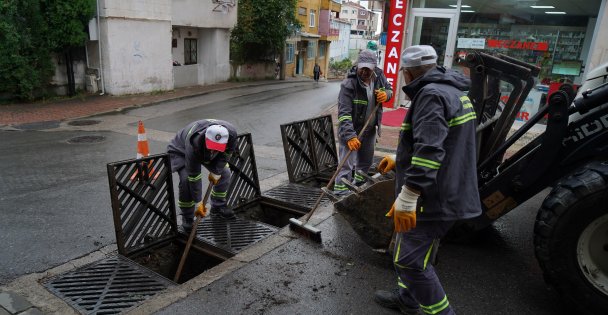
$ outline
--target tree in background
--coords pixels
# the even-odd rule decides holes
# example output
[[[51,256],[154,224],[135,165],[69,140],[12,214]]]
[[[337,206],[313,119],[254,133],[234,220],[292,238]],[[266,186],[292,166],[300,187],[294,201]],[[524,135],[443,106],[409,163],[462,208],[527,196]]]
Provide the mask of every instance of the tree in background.
[[[31,100],[42,95],[54,72],[53,64],[51,60],[53,52],[65,54],[68,79],[68,90],[70,95],[75,94],[75,85],[70,50],[75,47],[82,47],[87,37],[86,26],[95,13],[95,0],[2,0],[0,6],[0,94],[18,98],[22,100]]]
[[[64,56],[68,81],[68,95],[75,95],[75,84],[73,66],[72,49],[84,46],[88,37],[86,29],[89,21],[94,15],[96,11],[96,0],[52,0],[46,1],[42,0],[46,20],[48,27],[47,39],[49,47],[55,52]]]
[[[47,28],[39,0],[3,0],[0,5],[0,94],[25,100],[31,100],[40,94],[40,89],[45,86],[53,75],[53,66],[51,62],[51,51],[46,43],[45,35]]]
[[[238,11],[237,24],[231,33],[231,59],[238,64],[267,60],[272,60],[283,51],[287,37],[288,37],[301,26],[295,14],[297,6],[298,0],[239,0],[238,6]]]

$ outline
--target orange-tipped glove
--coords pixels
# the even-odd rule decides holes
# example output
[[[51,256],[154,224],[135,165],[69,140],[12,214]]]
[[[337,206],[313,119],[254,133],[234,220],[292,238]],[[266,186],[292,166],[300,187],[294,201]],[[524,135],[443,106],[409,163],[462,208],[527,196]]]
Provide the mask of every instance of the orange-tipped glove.
[[[213,185],[217,185],[221,177],[222,176],[217,174],[211,173],[209,173],[208,179]]]
[[[419,195],[409,189],[404,185],[401,191],[390,210],[386,215],[388,217],[394,217],[394,222],[395,232],[399,233],[406,232],[416,227],[416,206]]]
[[[349,149],[349,150],[354,151],[359,150],[361,146],[361,143],[357,137],[354,137],[347,141],[347,145]]]
[[[387,101],[388,100],[388,96],[386,92],[381,90],[375,90],[376,102],[378,103],[382,103]]]
[[[396,165],[395,163],[396,155],[387,155],[381,160],[377,167],[378,171],[382,174],[385,174],[394,169]]]
[[[195,216],[200,217],[204,217],[206,216],[208,212],[206,206],[201,202],[200,202],[197,207],[194,213]]]

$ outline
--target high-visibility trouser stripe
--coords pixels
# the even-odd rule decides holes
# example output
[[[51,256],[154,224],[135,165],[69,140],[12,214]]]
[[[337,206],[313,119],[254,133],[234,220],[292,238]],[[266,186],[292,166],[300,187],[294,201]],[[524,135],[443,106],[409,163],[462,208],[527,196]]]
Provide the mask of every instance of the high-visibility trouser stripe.
[[[420,304],[420,307],[424,313],[429,314],[436,314],[441,312],[446,309],[449,305],[449,302],[446,295],[441,301],[435,304],[428,306],[427,306]]]
[[[356,104],[367,105],[368,103],[368,101],[362,100],[353,100],[353,103]]]
[[[217,192],[212,189],[211,194],[211,196],[221,198],[225,198],[227,194],[227,192]]]
[[[187,177],[188,181],[193,182],[200,181],[202,178],[202,174],[198,174],[197,176],[189,176]]]
[[[441,165],[442,164],[431,160],[430,160],[418,157],[412,157],[411,164],[425,167],[433,169],[439,169]]]
[[[403,288],[408,289],[408,288],[405,284],[401,279],[402,278],[398,277],[398,281],[397,282],[398,286]]]
[[[363,176],[357,173],[354,174],[354,179],[357,181],[363,181],[366,179]]]
[[[347,185],[341,184],[335,184],[334,186],[334,190],[337,191],[344,191],[349,189],[345,186]]]
[[[476,119],[476,115],[475,112],[471,112],[467,113],[458,117],[453,118],[448,121],[448,126],[451,127],[458,125],[463,124],[471,120],[472,120]]]
[[[394,253],[394,265],[399,268],[402,269],[412,269],[409,267],[400,265],[398,262],[400,251],[401,240],[399,239],[397,246],[397,250]]]
[[[403,131],[411,130],[412,129],[411,124],[407,123],[402,123],[401,128],[402,132]]]
[[[340,116],[339,119],[340,122],[345,121],[347,120],[352,121],[352,116],[348,115],[343,115],[345,116]]]
[[[184,201],[178,200],[178,207],[183,208],[188,208],[196,206],[194,201]]]
[[[434,244],[434,242],[433,242],[427,251],[427,253],[426,253],[423,265],[423,269],[426,270],[426,267],[429,259],[433,250]]]

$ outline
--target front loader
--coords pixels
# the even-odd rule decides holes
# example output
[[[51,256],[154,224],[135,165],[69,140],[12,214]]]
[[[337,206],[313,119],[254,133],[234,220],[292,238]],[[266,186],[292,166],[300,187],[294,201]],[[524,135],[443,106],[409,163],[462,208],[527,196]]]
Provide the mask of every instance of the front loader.
[[[555,92],[548,96],[548,103],[516,131],[508,135],[523,103],[534,84],[539,68],[503,55],[492,56],[484,53],[467,54],[466,63],[470,70],[472,83],[469,95],[478,117],[478,172],[479,190],[483,211],[481,216],[458,223],[451,235],[482,229],[548,187],[552,188],[538,211],[534,229],[534,245],[536,257],[544,273],[546,282],[556,288],[566,302],[583,314],[608,314],[608,63],[588,73],[586,82],[580,87],[578,97],[572,84],[564,84]],[[544,132],[507,158],[506,151],[531,128],[543,119],[547,119]],[[512,89],[506,102],[502,104],[499,86],[506,84],[512,85]]]

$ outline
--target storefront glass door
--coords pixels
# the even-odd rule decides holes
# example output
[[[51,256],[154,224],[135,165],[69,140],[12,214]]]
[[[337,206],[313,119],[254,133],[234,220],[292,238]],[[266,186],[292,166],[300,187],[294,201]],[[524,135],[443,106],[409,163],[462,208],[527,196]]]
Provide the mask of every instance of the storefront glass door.
[[[434,47],[438,55],[438,64],[450,68],[452,64],[454,56],[454,52],[457,24],[457,10],[429,9],[412,9],[412,13],[409,20],[408,27],[407,46],[416,45],[430,45]]]

